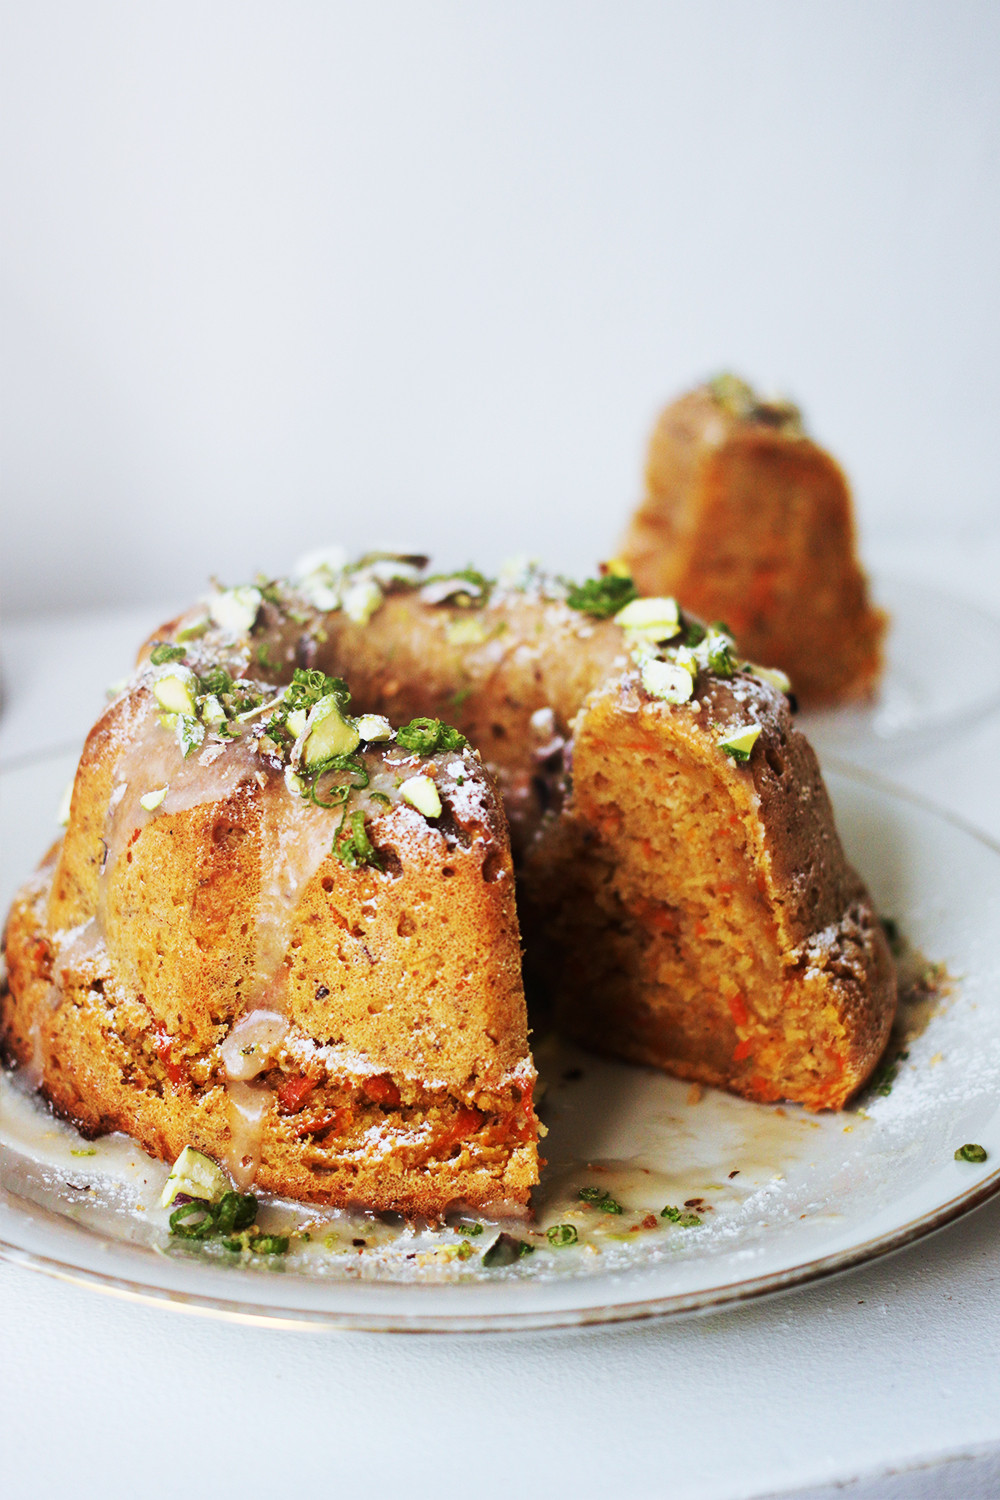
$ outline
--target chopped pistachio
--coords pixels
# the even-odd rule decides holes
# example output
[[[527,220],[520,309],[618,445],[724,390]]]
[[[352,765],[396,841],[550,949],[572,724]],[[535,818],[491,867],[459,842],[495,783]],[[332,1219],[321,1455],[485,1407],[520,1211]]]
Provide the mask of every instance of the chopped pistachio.
[[[755,391],[748,383],[730,372],[722,372],[708,382],[708,387],[717,404],[733,417],[744,418],[753,410],[757,400]]]
[[[342,606],[346,615],[357,624],[366,625],[383,602],[383,593],[378,584],[372,579],[361,578],[351,582],[344,592]]]
[[[155,811],[163,802],[168,790],[168,785],[162,787],[148,792],[140,796],[139,801],[140,805],[145,811],[150,812]]]
[[[168,713],[184,714],[194,717],[196,713],[195,697],[198,691],[198,679],[190,669],[177,665],[163,668],[153,683],[152,691],[159,705]]]
[[[290,766],[286,766],[284,773],[284,779],[287,790],[294,796],[305,797],[308,793],[308,785]]]
[[[676,705],[692,699],[694,688],[694,677],[685,667],[650,657],[643,662],[641,669],[641,677],[644,688],[651,696]]]
[[[393,731],[389,720],[382,715],[372,714],[364,714],[356,720],[356,726],[361,739],[367,743],[382,742],[391,739]]]
[[[787,694],[791,692],[791,681],[787,674],[776,668],[768,668],[752,663],[748,663],[746,668],[752,675],[776,688],[780,693]]]
[[[761,732],[761,725],[750,725],[721,738],[717,742],[718,746],[728,755],[737,761],[744,762],[748,761],[752,750]]]
[[[673,597],[636,598],[618,611],[614,618],[621,627],[645,639],[658,642],[670,639],[677,635],[680,629],[680,617],[677,602]]]
[[[217,695],[209,693],[201,704],[200,711],[200,716],[203,722],[212,728],[218,728],[227,722],[227,716],[223,704]]]
[[[189,755],[204,742],[206,732],[205,726],[194,717],[186,714],[178,714],[177,719],[177,735],[178,743],[185,758]]]
[[[321,699],[310,712],[305,729],[300,736],[302,763],[307,771],[314,772],[334,758],[351,754],[360,744],[360,735],[354,723],[343,715],[336,695],[330,694]]]
[[[988,1160],[988,1153],[982,1145],[977,1143],[966,1143],[954,1152],[954,1159],[974,1164],[980,1164]]]
[[[475,616],[468,616],[448,621],[445,631],[445,635],[449,644],[458,646],[481,644],[487,640],[488,634],[480,619]]]
[[[202,1201],[219,1202],[229,1188],[229,1182],[221,1167],[210,1157],[190,1145],[186,1145],[172,1166],[159,1201],[162,1208],[167,1208],[179,1194]]]
[[[303,708],[297,708],[288,713],[285,723],[288,730],[296,739],[302,734],[305,729],[308,717],[308,711]]]
[[[183,642],[198,638],[205,634],[211,622],[208,614],[204,613],[186,625],[176,631],[176,638],[178,642]]]
[[[242,635],[251,632],[264,598],[259,588],[248,585],[223,591],[215,595],[209,603],[209,611],[214,624],[235,635]]]
[[[437,787],[433,779],[425,775],[418,775],[405,780],[400,787],[401,798],[420,812],[427,818],[434,819],[441,816],[442,806]]]

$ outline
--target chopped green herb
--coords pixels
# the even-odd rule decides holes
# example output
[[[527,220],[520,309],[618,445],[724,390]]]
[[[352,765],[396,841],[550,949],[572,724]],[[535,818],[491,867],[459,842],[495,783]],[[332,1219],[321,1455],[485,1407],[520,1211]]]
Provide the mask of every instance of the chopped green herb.
[[[694,649],[706,639],[707,629],[698,621],[686,621],[684,625],[683,645],[690,649]]]
[[[546,1231],[546,1238],[553,1247],[558,1248],[567,1247],[578,1242],[578,1234],[574,1225],[564,1223],[550,1226]]]
[[[460,1224],[455,1226],[455,1231],[460,1234],[472,1237],[476,1237],[482,1234],[483,1228],[481,1223],[476,1223],[472,1224]]]
[[[171,1233],[183,1239],[205,1239],[211,1234],[215,1226],[215,1214],[213,1205],[204,1200],[197,1200],[180,1205],[170,1214],[169,1225]]]
[[[430,755],[439,750],[454,751],[467,745],[467,739],[456,729],[435,718],[419,717],[413,719],[397,731],[396,742],[404,749],[422,755]]]
[[[336,698],[340,707],[344,708],[350,700],[350,692],[342,678],[328,676],[317,669],[294,669],[292,683],[284,690],[284,707],[289,711],[299,708],[309,710],[324,697],[331,696]]]
[[[330,762],[315,773],[315,779],[307,784],[304,796],[317,806],[330,810],[343,805],[347,800],[352,790],[364,790],[368,785],[370,779],[366,768],[362,762],[348,756],[333,757]],[[320,779],[330,772],[352,771],[360,779],[350,782],[334,784],[326,787],[324,796],[320,788]]]
[[[380,859],[368,836],[364,812],[357,810],[349,814],[345,814],[333,842],[333,853],[340,862],[350,869],[355,869],[366,865],[378,869],[382,868]]]
[[[455,1252],[458,1259],[462,1261],[470,1259],[474,1255],[473,1247],[466,1241],[463,1242],[457,1246]]]
[[[697,1214],[683,1211],[674,1205],[667,1205],[661,1212],[660,1217],[685,1228],[698,1226],[703,1222]]]
[[[900,1062],[906,1060],[909,1055],[908,1051],[902,1051],[893,1058],[885,1058],[873,1075],[870,1082],[870,1090],[879,1097],[887,1097],[891,1094],[893,1085],[898,1074]]]
[[[599,578],[585,580],[581,585],[569,584],[566,600],[569,607],[596,618],[610,618],[639,596],[631,577],[612,574]]]
[[[218,1202],[198,1200],[183,1203],[170,1214],[169,1223],[171,1233],[179,1238],[201,1241],[212,1239],[220,1242],[224,1248],[234,1251],[246,1251],[259,1255],[278,1255],[286,1253],[289,1247],[289,1237],[264,1233],[253,1228],[258,1210],[257,1198],[251,1194],[242,1195],[230,1190],[224,1193]]]
[[[232,691],[233,687],[233,681],[229,673],[219,665],[215,665],[199,676],[199,690],[201,694],[219,696]]]
[[[971,1163],[978,1164],[987,1161],[988,1153],[982,1145],[974,1143],[968,1143],[963,1145],[954,1153],[955,1159]]]
[[[491,1246],[483,1253],[482,1260],[484,1267],[493,1268],[514,1264],[517,1260],[533,1252],[534,1246],[507,1233],[501,1233]]]
[[[165,642],[156,644],[150,655],[151,664],[158,666],[173,661],[180,661],[186,656],[186,650],[184,646],[170,644]]]
[[[623,1208],[617,1201],[601,1188],[597,1187],[585,1187],[579,1190],[578,1196],[583,1200],[603,1213],[616,1214],[622,1214]]]

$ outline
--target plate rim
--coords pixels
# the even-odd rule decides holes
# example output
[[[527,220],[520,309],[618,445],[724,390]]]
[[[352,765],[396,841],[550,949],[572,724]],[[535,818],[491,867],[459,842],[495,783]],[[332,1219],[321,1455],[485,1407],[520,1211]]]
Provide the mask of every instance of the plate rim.
[[[989,1175],[907,1223],[849,1247],[778,1270],[701,1290],[619,1301],[594,1301],[587,1306],[515,1311],[410,1313],[269,1305],[241,1298],[153,1285],[117,1274],[79,1265],[11,1242],[0,1232],[0,1261],[133,1303],[241,1324],[287,1331],[397,1333],[457,1335],[581,1329],[616,1324],[674,1320],[713,1314],[784,1294],[897,1253],[972,1213],[1000,1194],[1000,1162]],[[941,821],[1000,856],[1000,840],[920,792],[913,791],[868,768],[830,756],[823,769],[878,794],[907,804]],[[74,752],[61,747],[33,756],[31,764],[58,760]],[[18,1213],[18,1197],[0,1186],[0,1207]],[[26,767],[22,765],[0,767],[0,783]]]

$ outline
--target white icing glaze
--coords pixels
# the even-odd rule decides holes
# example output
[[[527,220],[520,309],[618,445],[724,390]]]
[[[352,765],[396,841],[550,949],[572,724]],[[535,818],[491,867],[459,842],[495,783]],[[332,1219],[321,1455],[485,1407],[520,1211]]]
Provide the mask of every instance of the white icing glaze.
[[[278,1012],[258,1009],[249,1012],[238,1021],[221,1046],[220,1053],[227,1078],[232,1081],[250,1081],[266,1068],[275,1049],[285,1037],[289,1028],[288,1020]]]
[[[264,1086],[231,1079],[226,1085],[227,1107],[231,1136],[226,1158],[226,1165],[239,1190],[245,1192],[254,1181],[259,1165],[264,1116],[273,1098],[272,1091]]]

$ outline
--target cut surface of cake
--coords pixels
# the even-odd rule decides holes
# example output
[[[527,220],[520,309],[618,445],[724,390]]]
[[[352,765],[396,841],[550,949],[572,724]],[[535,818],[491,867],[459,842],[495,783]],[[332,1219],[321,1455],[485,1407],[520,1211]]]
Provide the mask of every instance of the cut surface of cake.
[[[648,451],[644,496],[619,546],[621,558],[645,594],[673,594],[703,618],[725,620],[748,658],[785,670],[801,703],[816,706],[869,697],[878,681],[886,616],[870,603],[866,578],[858,560],[850,491],[837,463],[804,433],[797,409],[788,402],[761,400],[747,383],[726,374],[668,404],[656,423]]]
[[[91,1132],[123,1128],[156,1154],[172,1158],[188,1143],[229,1165],[238,1183],[315,1201],[439,1216],[458,1201],[499,1211],[525,1205],[539,1168],[512,869],[533,992],[561,1030],[594,1048],[761,1100],[790,1099],[814,1108],[838,1107],[865,1081],[886,1042],[895,1004],[895,970],[868,895],[845,859],[813,751],[794,727],[781,675],[743,662],[727,632],[702,625],[666,597],[638,599],[630,580],[613,576],[574,586],[525,566],[496,581],[472,571],[429,575],[424,559],[375,553],[351,565],[339,556],[313,557],[296,577],[223,590],[161,630],[144,647],[136,676],[94,728],[79,766],[65,838],[17,900],[7,930],[10,988],[1,1009],[4,1048],[61,1111]],[[360,717],[347,712],[346,669]]]

